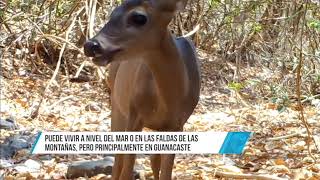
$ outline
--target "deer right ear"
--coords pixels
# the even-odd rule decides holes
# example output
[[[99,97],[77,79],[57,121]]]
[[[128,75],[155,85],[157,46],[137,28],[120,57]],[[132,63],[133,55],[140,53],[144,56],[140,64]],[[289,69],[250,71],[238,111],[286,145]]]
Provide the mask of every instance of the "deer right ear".
[[[159,10],[164,11],[172,11],[170,12],[178,11],[182,11],[184,10],[188,0],[151,0],[151,2],[152,6]]]

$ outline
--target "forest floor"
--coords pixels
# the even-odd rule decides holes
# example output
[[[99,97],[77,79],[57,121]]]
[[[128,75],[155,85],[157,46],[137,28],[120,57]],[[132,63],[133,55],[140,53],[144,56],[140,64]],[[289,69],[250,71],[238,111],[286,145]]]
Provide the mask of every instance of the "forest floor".
[[[278,105],[255,94],[255,89],[244,89],[242,93],[237,93],[225,84],[223,80],[220,67],[215,67],[214,59],[207,58],[201,58],[202,70],[202,90],[199,105],[184,127],[185,131],[249,131],[254,133],[247,145],[242,155],[177,155],[174,170],[175,178],[184,180],[193,179],[250,178],[258,179],[265,177],[272,179],[282,178],[287,179],[320,179],[320,161],[316,162],[309,156],[307,142],[308,138],[306,130],[299,118],[299,112],[294,105],[279,109]],[[9,138],[20,136],[35,136],[38,131],[110,131],[110,110],[108,94],[103,86],[95,82],[71,83],[65,80],[60,80],[51,87],[43,100],[37,117],[33,119],[29,117],[35,113],[36,108],[43,97],[42,93],[49,79],[38,75],[25,73],[21,76],[13,76],[9,79],[1,76],[1,119],[11,119],[18,128],[12,129],[1,129],[1,153],[6,154],[9,150],[4,148]],[[104,155],[30,155],[30,147],[33,141],[29,140],[27,148],[19,149],[11,155],[1,156],[0,175],[7,179],[63,179],[67,177],[66,173],[69,165],[74,161],[103,159]],[[304,116],[308,121],[318,147],[320,146],[320,103],[315,101],[311,103],[304,103]],[[266,76],[274,76],[274,72],[269,72],[257,67],[244,67],[246,73],[242,75],[244,79],[260,78],[267,82]],[[145,156],[138,156],[137,164],[142,169],[140,173],[141,179],[152,179],[152,173],[149,159]],[[320,154],[313,141],[310,148],[314,157],[319,160]],[[100,174],[89,179],[107,179],[108,175]],[[27,162],[35,166],[32,171],[22,167]]]

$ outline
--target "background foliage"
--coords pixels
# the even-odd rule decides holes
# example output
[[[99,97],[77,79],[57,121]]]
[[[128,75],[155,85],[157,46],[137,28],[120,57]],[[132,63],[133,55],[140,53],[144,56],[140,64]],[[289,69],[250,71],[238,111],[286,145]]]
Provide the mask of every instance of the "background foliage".
[[[302,87],[303,97],[313,97],[319,95],[320,71],[320,53],[319,46],[320,40],[319,36],[320,30],[320,6],[319,1],[286,1],[280,0],[246,1],[228,0],[224,1],[214,0],[200,0],[198,1],[190,1],[186,11],[176,16],[170,27],[179,35],[184,35],[193,30],[197,30],[191,37],[198,48],[209,54],[214,60],[211,64],[217,67],[222,67],[219,76],[231,89],[239,91],[249,86],[255,86],[260,95],[275,100],[286,101],[290,99],[295,90],[295,75],[299,62],[301,50],[303,59],[302,78]],[[86,38],[93,35],[107,20],[111,9],[118,5],[120,1],[89,0],[85,1],[35,0],[26,0],[20,1],[10,0],[1,3],[1,38],[3,70],[17,73],[21,67],[27,68],[28,71],[37,72],[44,75],[50,75],[56,66],[63,43],[67,43],[67,47],[61,59],[61,75],[66,75],[70,78],[74,77],[84,59],[81,52],[82,45]],[[241,75],[246,72],[246,67],[257,66],[262,67],[266,71],[272,72],[274,76],[264,79],[243,79]],[[94,69],[89,64],[82,73],[90,75]],[[18,60],[5,56],[16,56]],[[231,62],[234,66],[230,67]]]

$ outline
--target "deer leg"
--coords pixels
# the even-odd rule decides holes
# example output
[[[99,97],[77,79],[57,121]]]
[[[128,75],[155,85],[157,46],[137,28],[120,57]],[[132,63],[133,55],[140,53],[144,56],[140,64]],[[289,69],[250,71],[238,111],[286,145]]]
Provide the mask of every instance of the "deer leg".
[[[125,131],[125,128],[124,123],[126,119],[121,113],[115,105],[112,105],[111,116],[111,130],[112,132],[121,131]],[[121,171],[123,166],[123,155],[119,154],[116,154],[114,164],[112,170],[112,179],[114,180],[118,180],[120,176]]]
[[[135,161],[136,155],[134,154],[127,154],[123,155],[123,165],[122,170],[120,176],[120,180],[132,180],[133,178],[133,172]],[[132,109],[130,112],[129,119],[127,123],[126,131],[132,132],[133,131],[142,131],[143,125],[141,118],[138,117],[136,111]]]
[[[161,157],[160,175],[160,180],[171,180],[172,178],[172,172],[174,163],[175,155],[176,154],[162,154]],[[171,131],[177,131],[175,132],[183,131],[183,124],[177,127],[172,129]],[[182,121],[177,121],[180,122]]]
[[[152,154],[150,157],[152,172],[153,170],[154,180],[159,180],[160,168],[161,162],[161,158],[160,154]]]
[[[120,176],[119,180],[133,180],[133,172],[135,161],[136,155],[134,154],[127,154],[123,155],[123,166]]]
[[[112,173],[112,180],[117,180],[119,179],[123,164],[123,155],[120,154],[116,154],[115,157],[114,166],[113,164]]]
[[[171,180],[172,176],[172,171],[174,162],[175,154],[162,154],[161,157],[161,165],[160,170],[161,172],[160,176],[160,180]]]

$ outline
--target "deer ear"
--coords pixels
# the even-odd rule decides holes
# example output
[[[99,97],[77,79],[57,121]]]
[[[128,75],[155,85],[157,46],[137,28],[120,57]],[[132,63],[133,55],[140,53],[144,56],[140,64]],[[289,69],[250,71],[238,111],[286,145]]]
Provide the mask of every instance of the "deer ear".
[[[164,11],[182,11],[184,10],[188,0],[151,0],[152,6],[159,10]]]

